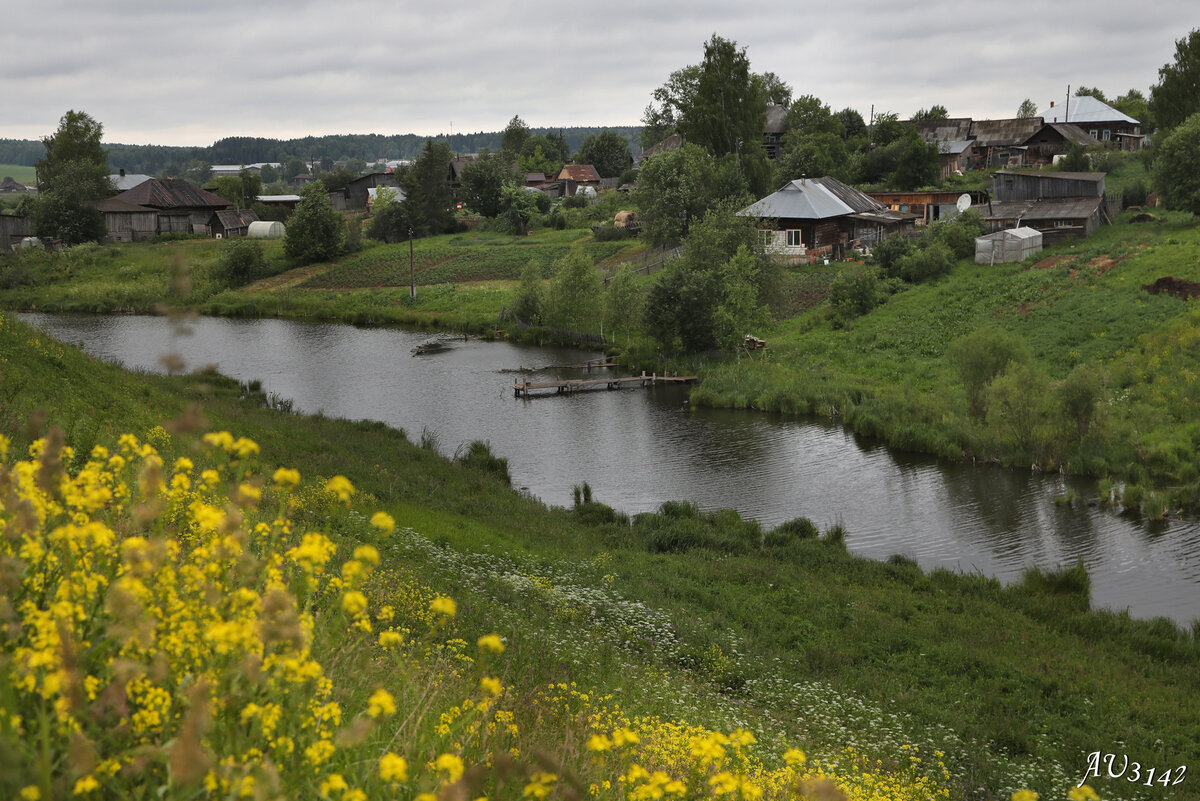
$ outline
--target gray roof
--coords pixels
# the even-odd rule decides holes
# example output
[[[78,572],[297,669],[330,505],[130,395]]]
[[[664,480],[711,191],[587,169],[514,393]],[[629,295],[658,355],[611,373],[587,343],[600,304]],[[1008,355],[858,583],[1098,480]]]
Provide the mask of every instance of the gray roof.
[[[1093,97],[1087,95],[1071,97],[1067,103],[1057,104],[1038,113],[1047,123],[1058,122],[1081,124],[1119,121],[1139,125],[1139,121],[1117,110],[1111,106]]]
[[[1003,220],[1014,219],[1037,220],[1057,219],[1062,220],[1090,218],[1097,210],[1102,202],[1102,198],[1091,198],[1053,199],[1018,201],[994,201],[987,206],[986,220]]]
[[[972,118],[945,118],[947,119],[923,120],[914,120],[910,121],[924,141],[931,143],[937,141],[961,141],[967,139],[970,134]]]
[[[971,134],[975,139],[978,146],[1001,147],[1018,145],[1026,140],[1044,124],[1042,119],[1036,117],[996,120],[974,120],[971,127]]]
[[[1106,179],[1107,173],[1103,172],[1077,172],[1055,171],[1008,170],[1003,169],[992,172],[993,176],[999,175],[1003,176],[1007,175],[1034,178],[1040,180],[1064,180],[1083,181],[1096,183]]]
[[[1042,233],[1033,228],[1025,227],[1017,227],[1019,228],[1006,229],[975,238],[979,240],[1030,239],[1042,240]]]
[[[133,188],[144,182],[151,180],[152,176],[141,174],[128,174],[122,175],[118,173],[108,176],[119,193]]]
[[[975,141],[971,140],[963,140],[959,141],[936,141],[940,155],[958,155],[973,147]]]
[[[858,213],[879,211],[885,208],[882,204],[861,192],[828,176],[820,178],[795,180],[787,184],[779,190],[737,213],[742,216],[762,218],[804,219],[826,219]]]
[[[786,131],[786,123],[788,108],[786,105],[777,104],[767,105],[765,116],[764,133],[782,133]]]

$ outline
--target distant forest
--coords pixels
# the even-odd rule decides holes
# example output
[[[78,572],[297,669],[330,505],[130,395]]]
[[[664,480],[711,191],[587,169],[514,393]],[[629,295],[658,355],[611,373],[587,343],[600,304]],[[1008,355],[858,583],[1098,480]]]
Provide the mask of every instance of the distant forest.
[[[420,154],[427,139],[449,143],[451,150],[458,154],[476,153],[485,148],[499,150],[503,131],[427,136],[408,134],[387,136],[376,134],[354,134],[314,136],[288,140],[256,137],[231,137],[222,139],[207,147],[181,147],[149,145],[105,144],[110,168],[115,172],[120,169],[132,174],[160,175],[164,173],[182,173],[194,160],[207,164],[244,164],[260,162],[285,162],[290,159],[339,161],[358,158],[371,163],[379,159],[414,159]],[[531,133],[543,135],[552,132],[561,132],[571,152],[576,152],[588,137],[606,130],[613,131],[627,140],[633,153],[638,154],[639,125],[602,127],[530,128]],[[0,139],[0,164],[32,165],[46,153],[41,140]]]

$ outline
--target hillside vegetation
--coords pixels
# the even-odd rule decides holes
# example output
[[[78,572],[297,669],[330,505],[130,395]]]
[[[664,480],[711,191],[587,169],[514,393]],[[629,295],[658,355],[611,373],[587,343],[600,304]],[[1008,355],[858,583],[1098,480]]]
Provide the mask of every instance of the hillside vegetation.
[[[1031,575],[1021,587],[940,571],[927,574],[902,558],[879,564],[847,555],[839,535],[799,520],[769,532],[728,512],[704,514],[683,503],[628,521],[583,491],[574,509],[548,509],[509,488],[504,464],[479,444],[452,462],[381,425],[283,414],[252,388],[210,374],[175,378],[129,375],[0,316],[0,430],[5,434],[4,559],[10,582],[0,687],[15,713],[0,730],[0,779],[8,796],[32,785],[48,798],[95,786],[115,795],[191,797],[195,781],[217,794],[261,787],[269,795],[360,790],[371,797],[422,792],[617,797],[783,796],[798,786],[814,798],[826,778],[853,799],[972,798],[1030,787],[1059,799],[1086,774],[1088,753],[1109,748],[1162,771],[1197,762],[1197,641],[1170,623],[1088,610],[1086,574]],[[1159,797],[1160,789],[1089,776],[1104,797]],[[198,632],[221,647],[196,649]],[[162,569],[187,579],[176,588]]]

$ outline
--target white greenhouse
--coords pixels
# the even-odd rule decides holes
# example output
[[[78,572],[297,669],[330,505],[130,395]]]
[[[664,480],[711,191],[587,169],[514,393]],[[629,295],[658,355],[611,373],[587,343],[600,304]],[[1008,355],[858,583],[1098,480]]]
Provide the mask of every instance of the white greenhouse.
[[[1040,252],[1043,247],[1043,237],[1040,231],[1027,227],[1020,227],[995,232],[975,239],[975,263],[980,264],[989,264],[1019,262]]]
[[[247,237],[258,239],[283,239],[285,232],[285,227],[284,223],[277,221],[255,221],[250,223],[247,233]]]

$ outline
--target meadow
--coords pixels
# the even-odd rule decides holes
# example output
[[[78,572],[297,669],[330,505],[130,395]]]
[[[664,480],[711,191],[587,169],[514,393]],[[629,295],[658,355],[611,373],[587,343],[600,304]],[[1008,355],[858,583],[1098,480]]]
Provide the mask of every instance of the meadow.
[[[880,564],[847,555],[838,532],[796,521],[769,532],[731,512],[702,513],[683,503],[629,521],[583,491],[573,508],[546,508],[508,486],[505,465],[480,444],[449,458],[382,425],[286,414],[254,387],[206,373],[172,378],[126,374],[0,315],[0,495],[6,603],[0,662],[0,788],[6,796],[261,797],[624,798],[779,797],[913,799],[1005,798],[1026,787],[1062,799],[1084,778],[1105,798],[1165,798],[1162,784],[1088,775],[1088,755],[1099,750],[1155,767],[1174,798],[1197,798],[1185,770],[1198,756],[1197,631],[1086,608],[1086,574],[1031,575],[1019,586],[918,567],[900,557]]]

